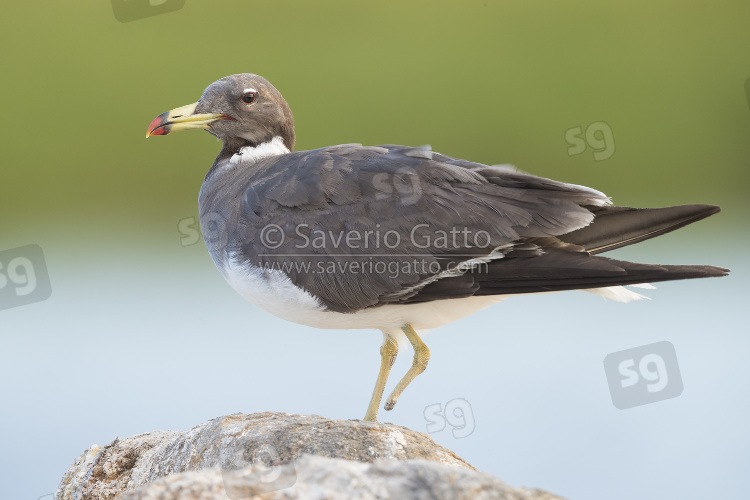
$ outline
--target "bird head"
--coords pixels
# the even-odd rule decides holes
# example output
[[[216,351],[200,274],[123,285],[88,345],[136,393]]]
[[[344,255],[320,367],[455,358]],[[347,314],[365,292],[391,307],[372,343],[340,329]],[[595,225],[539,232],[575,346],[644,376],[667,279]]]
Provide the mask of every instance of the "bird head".
[[[175,131],[193,129],[203,129],[214,135],[224,142],[225,149],[237,150],[246,146],[254,147],[271,141],[276,137],[280,137],[289,151],[293,150],[295,138],[293,116],[291,110],[281,94],[269,81],[255,74],[244,73],[225,77],[209,85],[198,102],[162,113],[153,120],[147,129],[147,137],[154,135],[165,135]]]

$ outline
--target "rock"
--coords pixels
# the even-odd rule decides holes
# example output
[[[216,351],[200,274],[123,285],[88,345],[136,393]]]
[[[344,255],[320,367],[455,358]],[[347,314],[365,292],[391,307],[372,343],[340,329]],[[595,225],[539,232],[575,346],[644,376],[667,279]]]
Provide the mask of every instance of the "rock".
[[[332,420],[317,416],[292,415],[281,413],[262,413],[253,415],[237,414],[216,418],[187,431],[158,431],[115,441],[105,447],[93,446],[74,462],[63,478],[55,496],[55,500],[165,499],[236,500],[263,493],[263,500],[284,499],[368,499],[373,498],[422,499],[520,499],[549,500],[557,498],[545,492],[511,488],[492,476],[478,471],[448,449],[436,444],[428,435],[390,424],[352,420]]]
[[[250,474],[248,479],[237,477],[230,481],[219,470],[211,469],[172,475],[127,493],[117,500],[204,500],[249,499],[258,493],[263,500],[308,500],[312,499],[371,500],[395,499],[400,500],[420,499],[429,500],[562,500],[544,491],[511,488],[493,476],[472,469],[456,467],[420,459],[402,461],[388,460],[377,460],[371,464],[309,455],[304,455],[295,462],[296,482],[287,488],[269,491],[259,484],[255,474]]]
[[[122,440],[117,439],[103,448],[98,445],[94,445],[83,453],[71,466],[64,476],[55,494],[55,500],[93,498],[92,491],[100,491],[103,498],[113,498],[119,493],[126,490],[131,482],[131,475],[142,455],[162,443],[167,442],[182,433],[157,431]]]

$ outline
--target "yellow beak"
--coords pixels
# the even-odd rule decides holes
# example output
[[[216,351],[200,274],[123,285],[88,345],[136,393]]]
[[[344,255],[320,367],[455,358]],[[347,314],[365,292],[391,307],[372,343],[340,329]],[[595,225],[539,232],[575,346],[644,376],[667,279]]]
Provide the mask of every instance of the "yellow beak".
[[[207,113],[205,114],[195,114],[195,109],[198,103],[197,102],[192,104],[173,109],[158,116],[152,121],[147,130],[147,138],[153,135],[166,135],[174,131],[194,129],[209,129],[211,123],[220,119],[233,119],[227,115]]]

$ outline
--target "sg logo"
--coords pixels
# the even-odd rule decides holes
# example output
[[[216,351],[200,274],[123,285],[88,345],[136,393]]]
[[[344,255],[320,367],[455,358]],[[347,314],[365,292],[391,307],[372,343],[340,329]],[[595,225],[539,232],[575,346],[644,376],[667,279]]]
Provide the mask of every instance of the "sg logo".
[[[413,168],[405,167],[401,167],[393,174],[385,172],[375,174],[372,179],[373,185],[377,191],[376,196],[377,200],[387,199],[392,197],[397,198],[402,205],[409,206],[418,202],[422,195],[422,190],[419,177]]]
[[[604,365],[613,404],[619,409],[625,409],[676,397],[682,393],[683,387],[675,350],[672,343],[664,341],[609,354],[605,357]]]
[[[42,249],[37,245],[29,245],[0,252],[0,310],[6,309],[45,300],[51,296],[50,282]]]
[[[456,398],[446,403],[443,412],[443,407],[439,402],[428,406],[424,409],[424,416],[427,423],[427,432],[431,434],[445,429],[446,423],[452,427],[452,433],[454,438],[459,439],[469,436],[475,430],[475,423],[473,413],[471,406],[467,400],[462,398]]]
[[[588,145],[593,151],[594,160],[598,161],[605,160],[611,157],[615,151],[615,145],[613,133],[611,128],[605,121],[600,121],[589,124],[585,131],[585,139],[583,129],[579,126],[568,129],[565,133],[565,140],[569,144],[568,155],[572,156],[580,154],[586,151]]]

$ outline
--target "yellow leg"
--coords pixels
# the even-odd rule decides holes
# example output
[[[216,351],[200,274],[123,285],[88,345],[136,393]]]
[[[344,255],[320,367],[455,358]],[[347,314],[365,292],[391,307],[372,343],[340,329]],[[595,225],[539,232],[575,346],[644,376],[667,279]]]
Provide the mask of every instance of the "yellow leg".
[[[395,361],[398,351],[398,346],[390,336],[386,338],[380,349],[381,357],[381,364],[379,373],[370,403],[367,410],[364,420],[369,421],[376,421],[380,403],[391,368]]]
[[[405,375],[399,382],[387,400],[384,407],[387,410],[391,410],[395,405],[398,398],[408,385],[412,382],[415,377],[424,371],[430,358],[430,353],[429,349],[422,341],[411,325],[407,324],[402,330],[414,348],[414,354],[413,363],[411,367]]]

